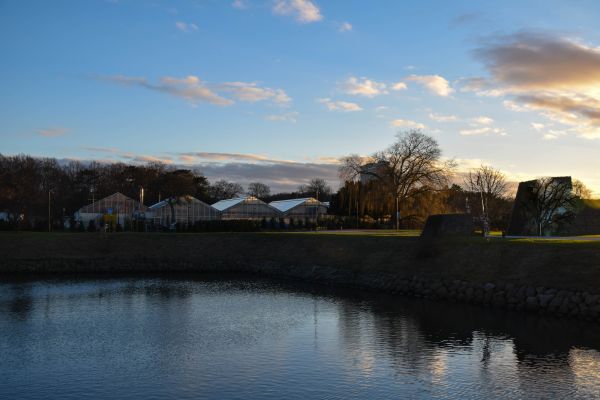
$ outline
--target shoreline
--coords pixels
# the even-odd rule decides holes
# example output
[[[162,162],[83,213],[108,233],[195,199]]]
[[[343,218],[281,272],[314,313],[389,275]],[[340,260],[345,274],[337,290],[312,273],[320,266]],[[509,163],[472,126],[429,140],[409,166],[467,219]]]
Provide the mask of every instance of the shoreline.
[[[600,322],[600,243],[523,243],[516,241],[486,241],[480,238],[470,238],[429,241],[406,237],[250,233],[222,234],[113,234],[103,236],[95,234],[2,234],[0,238],[0,278],[74,275],[122,275],[203,273],[218,274],[238,273],[400,294],[405,296],[425,298],[569,317]]]

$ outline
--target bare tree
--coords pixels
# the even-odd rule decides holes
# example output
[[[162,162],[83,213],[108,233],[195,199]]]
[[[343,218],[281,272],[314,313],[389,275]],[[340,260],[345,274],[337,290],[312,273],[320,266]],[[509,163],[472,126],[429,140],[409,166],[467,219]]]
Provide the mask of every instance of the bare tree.
[[[240,184],[226,181],[227,180],[219,180],[210,186],[209,191],[211,197],[215,200],[221,200],[235,197],[244,193],[244,189]]]
[[[570,179],[545,177],[535,180],[532,190],[532,199],[531,206],[538,233],[541,237],[554,224],[565,222],[573,218],[577,199],[572,190],[572,185]]]
[[[369,156],[365,157],[361,156],[357,154],[352,154],[345,157],[340,158],[341,165],[339,168],[339,176],[342,182],[354,181],[361,176],[363,170],[365,170],[367,165],[374,165],[374,157]]]
[[[574,179],[572,185],[573,187],[573,191],[574,195],[581,199],[591,199],[592,197],[592,193],[590,189],[581,181],[577,179]]]
[[[247,193],[248,195],[253,196],[260,199],[263,199],[269,196],[271,192],[269,186],[263,183],[257,182],[253,182],[248,184],[248,188]]]
[[[320,197],[322,198],[330,195],[332,191],[331,187],[327,184],[325,180],[321,178],[314,178],[309,181],[308,185],[303,185],[299,186],[298,190],[300,193],[313,194],[317,199]]]
[[[486,235],[489,227],[490,215],[495,216],[495,210],[489,206],[497,199],[502,199],[505,195],[508,187],[505,175],[501,172],[489,166],[481,165],[479,168],[471,170],[465,178],[464,183],[467,190],[474,193],[480,197],[481,203],[481,217]]]
[[[383,183],[396,203],[396,229],[399,229],[400,214],[399,209],[399,204],[422,194],[441,188],[449,183],[449,179],[455,167],[455,163],[451,161],[442,162],[441,157],[441,151],[436,140],[417,129],[398,133],[396,142],[384,150],[376,153],[370,157],[351,156],[344,159],[340,172],[341,176],[347,178],[375,179]]]
[[[503,197],[506,193],[508,185],[507,184],[505,175],[501,172],[489,166],[481,165],[479,168],[471,170],[465,179],[465,185],[468,190],[473,192],[482,193],[490,197]]]

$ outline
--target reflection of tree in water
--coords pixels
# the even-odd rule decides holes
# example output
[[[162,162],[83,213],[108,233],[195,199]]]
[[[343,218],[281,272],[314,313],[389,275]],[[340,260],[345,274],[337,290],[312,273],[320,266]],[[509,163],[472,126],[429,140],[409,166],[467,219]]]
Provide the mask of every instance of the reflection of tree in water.
[[[444,373],[445,369],[444,363],[445,359],[438,349],[444,346],[440,341],[429,341],[426,336],[435,332],[423,328],[422,325],[428,325],[427,316],[423,319],[415,318],[406,313],[404,298],[399,303],[398,298],[388,298],[389,302],[385,301],[373,301],[368,296],[365,298],[345,299],[339,305],[338,313],[339,329],[339,336],[344,349],[361,368],[365,367],[372,368],[372,360],[379,361],[383,359],[389,361],[397,374],[425,374],[439,375]]]
[[[5,288],[0,287],[0,288],[8,299],[7,301],[0,300],[0,314],[5,314],[18,320],[26,320],[29,316],[33,307],[33,300],[31,292],[32,290],[32,284],[25,281],[24,283],[10,284]]]
[[[501,387],[503,376],[525,393],[534,387],[549,396],[558,385],[570,392],[583,392],[600,389],[600,326],[579,321],[461,305],[382,295],[377,296],[359,295],[355,297],[346,297],[340,308],[340,335],[348,352],[365,347],[376,350],[378,357],[382,352],[388,358],[398,373],[422,374],[427,371],[433,375],[437,372],[446,373],[448,357],[442,355],[457,348],[464,347],[474,354],[475,369],[495,387]],[[579,347],[591,348],[585,357],[572,349]],[[586,374],[586,366],[590,364],[596,373]],[[372,332],[366,330],[364,326],[372,326]],[[376,343],[368,343],[369,339]]]
[[[344,350],[346,356],[367,377],[379,368],[391,367],[397,376],[408,376],[440,388],[460,384],[463,377],[473,383],[501,391],[503,384],[515,389],[518,398],[535,388],[537,397],[555,398],[557,387],[574,396],[592,397],[600,391],[600,326],[578,321],[488,309],[479,307],[391,296],[309,288],[293,285],[276,285],[254,284],[250,281],[204,281],[200,284],[188,279],[118,279],[67,285],[58,284],[58,289],[42,293],[31,284],[10,284],[0,296],[0,318],[33,319],[42,316],[43,306],[50,310],[45,317],[49,321],[70,304],[88,304],[100,312],[92,320],[106,331],[107,339],[138,340],[130,346],[145,346],[149,353],[142,356],[154,359],[166,370],[176,371],[186,364],[190,369],[202,364],[209,354],[218,360],[222,348],[228,351],[227,340],[234,346],[253,346],[260,336],[270,334],[280,328],[294,330],[285,314],[301,313],[306,304],[310,304],[314,328],[314,342],[326,344],[327,332],[317,337],[319,319],[332,309],[336,311],[338,345]],[[242,337],[228,325],[217,326],[218,316],[213,316],[214,310],[220,310],[254,336]],[[119,306],[124,317],[118,324],[107,329],[105,310]],[[305,297],[308,291],[311,302],[295,302],[293,296]],[[19,338],[14,345],[25,352],[27,343]],[[127,329],[139,330],[143,333],[130,335]],[[283,321],[289,325],[273,326],[277,321]],[[219,346],[210,347],[214,340]]]

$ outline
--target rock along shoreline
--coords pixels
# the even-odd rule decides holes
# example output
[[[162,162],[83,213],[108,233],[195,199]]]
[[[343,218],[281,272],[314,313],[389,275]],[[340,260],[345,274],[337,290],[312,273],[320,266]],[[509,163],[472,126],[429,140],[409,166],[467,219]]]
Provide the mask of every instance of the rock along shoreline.
[[[0,261],[0,279],[9,277],[72,274],[99,274],[240,273],[395,293],[407,296],[473,304],[492,307],[581,319],[600,323],[600,244],[545,244],[506,242],[490,243],[474,238],[431,242],[413,238],[328,235],[254,234],[151,235],[120,234],[103,237],[95,234],[58,234],[54,235],[18,234],[0,236],[0,250],[4,255]]]

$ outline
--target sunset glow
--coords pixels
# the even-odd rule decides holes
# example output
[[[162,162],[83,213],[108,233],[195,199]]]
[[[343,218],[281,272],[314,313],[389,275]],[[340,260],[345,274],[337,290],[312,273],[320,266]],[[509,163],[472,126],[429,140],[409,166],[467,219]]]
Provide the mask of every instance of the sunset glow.
[[[162,1],[97,0],[93,1],[9,2],[0,3],[0,47],[4,58],[0,66],[0,133],[3,155],[25,154],[66,159],[138,163],[153,161],[197,167],[211,180],[226,179],[246,184],[260,179],[277,190],[290,190],[317,176],[338,187],[338,159],[349,154],[370,154],[390,144],[398,130],[417,128],[439,140],[444,157],[457,159],[459,172],[484,163],[498,168],[513,182],[544,176],[572,176],[584,182],[597,198],[600,194],[600,37],[596,26],[600,8],[596,2],[506,2],[500,5],[468,2],[381,2],[330,2],[310,0]]]

